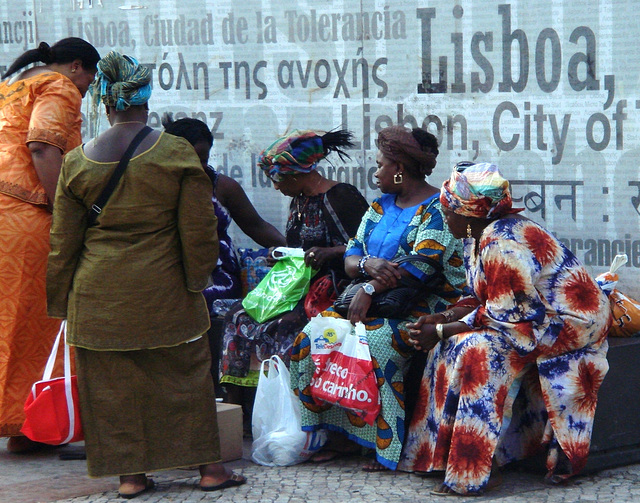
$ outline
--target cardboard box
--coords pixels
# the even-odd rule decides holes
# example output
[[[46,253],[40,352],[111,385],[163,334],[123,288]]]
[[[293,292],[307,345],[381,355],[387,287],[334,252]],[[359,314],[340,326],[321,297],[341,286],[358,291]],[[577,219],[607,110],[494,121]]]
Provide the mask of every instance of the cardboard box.
[[[240,405],[219,402],[216,404],[217,412],[217,419],[219,430],[222,463],[242,458],[243,452],[243,424],[242,409]]]

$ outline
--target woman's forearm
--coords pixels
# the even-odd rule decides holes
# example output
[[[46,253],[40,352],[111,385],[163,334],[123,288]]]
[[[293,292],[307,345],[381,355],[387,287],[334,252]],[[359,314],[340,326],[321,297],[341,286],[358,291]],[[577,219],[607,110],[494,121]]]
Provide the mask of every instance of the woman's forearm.
[[[62,151],[57,147],[43,142],[33,141],[28,144],[29,149],[32,157],[33,166],[49,200],[48,205],[49,209],[52,210],[57,184],[62,162]]]

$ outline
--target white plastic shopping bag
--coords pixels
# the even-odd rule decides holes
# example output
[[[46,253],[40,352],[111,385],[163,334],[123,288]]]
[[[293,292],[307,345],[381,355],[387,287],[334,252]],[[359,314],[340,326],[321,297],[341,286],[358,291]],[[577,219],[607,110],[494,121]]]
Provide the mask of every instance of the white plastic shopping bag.
[[[273,356],[262,362],[253,410],[252,423],[253,442],[251,459],[256,463],[267,466],[286,466],[304,462],[315,452],[325,445],[327,438],[326,431],[304,432],[301,427],[300,403],[290,387],[290,374],[283,361],[277,356]],[[265,365],[269,366],[266,374]]]

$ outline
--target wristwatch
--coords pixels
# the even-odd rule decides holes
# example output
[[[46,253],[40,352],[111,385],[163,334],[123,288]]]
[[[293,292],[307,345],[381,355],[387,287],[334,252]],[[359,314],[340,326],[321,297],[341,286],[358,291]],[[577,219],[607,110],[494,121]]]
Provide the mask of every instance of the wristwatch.
[[[372,296],[374,293],[375,295],[375,289],[373,285],[367,282],[365,284],[364,282],[362,287],[364,291],[367,295]]]

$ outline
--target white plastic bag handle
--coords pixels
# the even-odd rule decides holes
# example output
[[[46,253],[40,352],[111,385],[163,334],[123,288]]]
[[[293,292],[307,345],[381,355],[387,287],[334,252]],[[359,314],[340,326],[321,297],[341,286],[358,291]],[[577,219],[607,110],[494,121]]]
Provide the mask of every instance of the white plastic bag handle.
[[[619,254],[614,257],[610,267],[610,271],[611,273],[615,273],[618,269],[626,264],[628,260],[628,258],[626,254]]]
[[[67,405],[69,421],[69,430],[67,438],[61,444],[67,444],[73,437],[75,429],[75,409],[72,395],[71,374],[71,363],[69,347],[66,342],[66,333],[67,321],[63,320],[46,365],[43,375],[42,380],[47,381],[51,379],[61,339],[64,337],[64,371],[65,393]],[[35,383],[32,388],[32,392],[35,397]]]
[[[273,355],[268,359],[262,361],[260,371],[262,373],[264,373],[264,365],[268,362],[269,366],[267,373],[267,379],[274,379],[282,375],[288,380],[289,372],[286,366],[281,358],[277,355]]]
[[[280,247],[276,247],[272,252],[272,257],[277,260],[287,257],[297,257],[304,258],[305,254],[304,250],[302,248]]]

